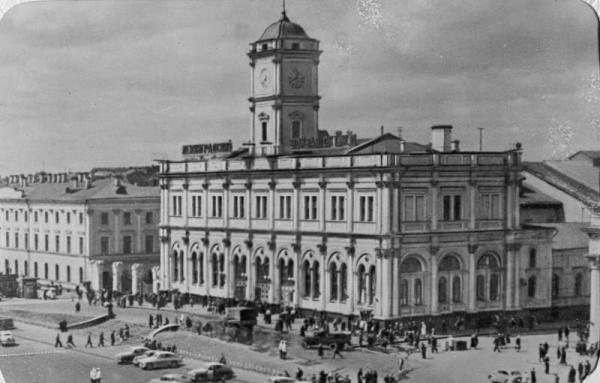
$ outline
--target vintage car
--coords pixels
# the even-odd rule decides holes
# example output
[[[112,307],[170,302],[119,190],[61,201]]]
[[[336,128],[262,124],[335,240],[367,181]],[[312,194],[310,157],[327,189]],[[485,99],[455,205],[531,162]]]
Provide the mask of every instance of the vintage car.
[[[142,359],[153,356],[156,352],[159,352],[156,350],[148,350],[142,354],[134,357],[132,363],[135,366],[139,366],[139,361]]]
[[[8,346],[12,346],[16,344],[15,339],[11,331],[0,331],[0,343],[3,347]]]
[[[148,383],[160,383],[164,382],[179,383],[190,383],[190,382],[189,378],[185,375],[174,373],[170,373],[172,374],[166,374],[160,377],[151,379]]]
[[[141,346],[134,346],[136,347],[131,347],[129,351],[119,353],[116,355],[116,359],[118,364],[127,364],[132,363],[134,358],[142,355],[149,350],[148,348]]]
[[[187,374],[193,383],[209,381],[217,381],[228,380],[234,378],[235,374],[232,369],[228,366],[220,363],[213,362],[211,363],[207,363],[204,368],[200,368],[191,370]]]
[[[183,359],[179,356],[171,352],[161,351],[152,356],[144,358],[139,361],[138,366],[143,369],[165,368],[168,367],[174,368],[178,367],[183,363]]]
[[[276,377],[272,377],[268,378],[268,383],[295,383],[298,381],[295,379],[290,377],[280,376],[274,376]]]
[[[304,348],[311,348],[316,347],[321,343],[324,347],[328,347],[334,349],[337,343],[342,350],[346,345],[351,345],[351,334],[348,332],[332,332],[328,333],[325,331],[314,332],[312,335],[306,335],[301,343]]]
[[[498,370],[491,374],[489,379],[491,383],[522,383],[523,379],[521,372],[516,370]]]

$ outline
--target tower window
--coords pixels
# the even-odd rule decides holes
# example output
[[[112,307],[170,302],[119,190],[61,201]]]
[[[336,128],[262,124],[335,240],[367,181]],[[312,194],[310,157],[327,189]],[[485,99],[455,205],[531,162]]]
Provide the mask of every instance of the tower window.
[[[300,44],[298,43],[292,43],[292,49],[296,50],[300,49]]]
[[[267,141],[267,122],[265,121],[264,120],[261,124],[262,132],[261,130],[262,141],[265,142]]]
[[[264,51],[268,50],[268,44],[262,44],[261,48],[263,52]]]
[[[295,120],[296,121],[292,121],[292,138],[296,139],[301,137],[301,121]]]

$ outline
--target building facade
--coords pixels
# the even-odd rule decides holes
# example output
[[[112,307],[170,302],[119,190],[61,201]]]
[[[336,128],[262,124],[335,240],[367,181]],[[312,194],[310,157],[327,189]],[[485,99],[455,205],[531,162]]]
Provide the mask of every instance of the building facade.
[[[68,288],[87,285],[94,289],[110,289],[122,291],[135,291],[152,290],[152,268],[159,265],[157,224],[159,213],[159,196],[158,187],[138,187],[118,178],[92,179],[88,174],[53,174],[39,173],[31,176],[12,176],[0,191],[0,269],[3,273],[38,278],[41,283],[56,283]]]
[[[551,267],[550,228],[522,229],[519,217],[521,147],[503,152],[460,152],[458,141],[451,141],[451,126],[433,126],[431,145],[419,145],[387,133],[370,140],[360,140],[350,132],[331,135],[318,128],[318,43],[284,14],[280,20],[269,26],[258,40],[251,44],[250,59],[252,84],[250,140],[245,149],[227,153],[219,158],[202,158],[160,162],[161,212],[159,229],[161,244],[160,289],[219,299],[256,300],[276,305],[292,305],[302,310],[354,316],[366,312],[381,319],[549,307],[551,291],[543,281],[548,280]]]

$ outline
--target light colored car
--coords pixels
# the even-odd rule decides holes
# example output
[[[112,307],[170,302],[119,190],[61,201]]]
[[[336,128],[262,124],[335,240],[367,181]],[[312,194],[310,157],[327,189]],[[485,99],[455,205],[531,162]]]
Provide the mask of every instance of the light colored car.
[[[199,368],[191,370],[187,373],[188,376],[192,382],[218,381],[227,380],[234,378],[235,374],[233,370],[228,366],[221,363],[213,362],[211,363],[207,363],[204,368]]]
[[[11,331],[0,331],[0,345],[5,346],[11,346],[16,344],[15,339]]]
[[[139,361],[145,358],[151,357],[152,356],[157,352],[159,351],[155,350],[148,350],[141,355],[135,356],[132,362],[133,365],[135,366],[139,366]]]
[[[523,379],[521,372],[516,370],[498,370],[490,375],[490,383],[522,383]]]
[[[192,383],[186,375],[179,374],[173,373],[171,374],[167,374],[160,377],[151,379],[148,383],[160,383],[164,382],[179,383]]]
[[[277,377],[272,377],[268,378],[268,383],[295,383],[297,382],[296,379],[290,377],[280,376],[275,376]]]
[[[152,356],[139,360],[138,366],[143,369],[165,368],[168,367],[175,368],[183,364],[183,359],[179,356],[171,352],[161,351]]]
[[[142,355],[146,352],[150,350],[149,349],[143,346],[134,346],[136,347],[131,347],[129,351],[118,353],[116,357],[117,361],[117,363],[121,364],[125,364],[132,363],[133,359],[138,356]]]

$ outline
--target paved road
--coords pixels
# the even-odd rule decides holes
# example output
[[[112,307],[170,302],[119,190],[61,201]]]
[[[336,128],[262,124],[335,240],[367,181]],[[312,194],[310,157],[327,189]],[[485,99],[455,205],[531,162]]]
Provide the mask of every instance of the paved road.
[[[202,363],[198,361],[186,359],[184,368],[145,371],[130,365],[117,365],[115,361],[110,355],[120,351],[116,348],[108,350],[108,355],[102,355],[97,352],[79,348],[71,349],[55,348],[46,342],[30,338],[21,328],[13,331],[18,342],[18,346],[0,348],[0,370],[6,382],[11,383],[57,383],[67,382],[72,383],[89,381],[89,371],[94,367],[100,367],[102,371],[102,382],[122,382],[141,383],[170,372],[183,372],[191,368],[201,367]],[[231,382],[242,382],[257,383],[266,381],[266,377],[256,373],[236,369],[237,378]]]

